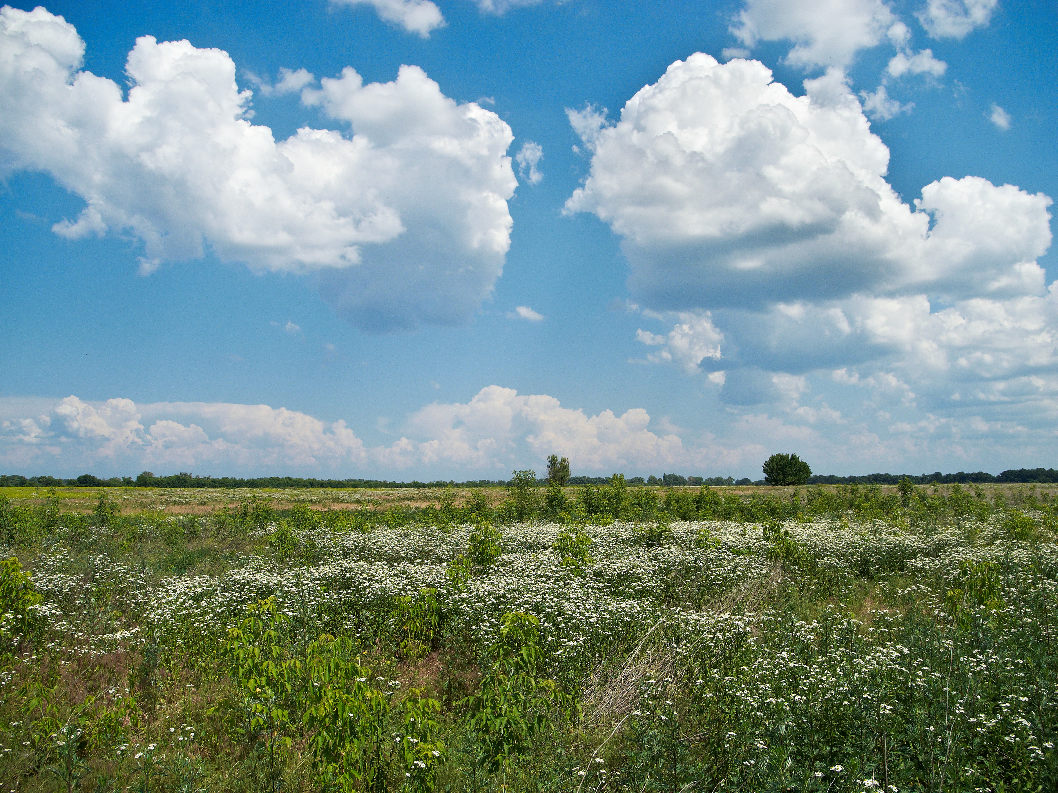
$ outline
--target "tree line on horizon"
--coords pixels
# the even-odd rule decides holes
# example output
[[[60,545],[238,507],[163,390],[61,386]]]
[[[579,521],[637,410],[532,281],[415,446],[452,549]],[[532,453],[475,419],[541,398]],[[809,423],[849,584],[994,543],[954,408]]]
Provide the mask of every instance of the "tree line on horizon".
[[[331,479],[284,476],[240,477],[197,475],[186,472],[159,476],[146,470],[134,478],[129,476],[104,478],[87,473],[71,478],[42,475],[28,477],[17,474],[0,474],[0,487],[125,487],[234,489],[263,488],[281,489],[288,488],[436,488],[449,486],[472,487],[507,486],[511,480],[467,480],[401,481],[355,478]],[[905,478],[916,484],[1058,483],[1058,470],[1051,468],[1022,468],[1005,470],[998,474],[975,472],[904,474],[877,473],[857,475],[812,474],[806,484],[853,485],[895,485]],[[672,487],[689,486],[730,486],[765,485],[765,479],[689,476],[673,473],[627,477],[627,485]],[[564,485],[601,485],[610,482],[611,476],[579,476],[566,476]],[[548,477],[536,479],[538,485],[547,484]]]

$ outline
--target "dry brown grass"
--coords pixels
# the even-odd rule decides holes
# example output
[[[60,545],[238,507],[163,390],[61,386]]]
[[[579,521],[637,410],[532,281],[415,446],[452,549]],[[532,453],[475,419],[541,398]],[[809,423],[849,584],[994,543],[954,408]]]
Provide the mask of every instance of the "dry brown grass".
[[[137,514],[160,511],[166,514],[181,515],[205,515],[227,508],[236,508],[250,501],[257,501],[277,510],[286,510],[302,505],[315,510],[390,509],[400,507],[411,509],[439,505],[444,491],[439,488],[353,488],[346,489],[310,488],[275,489],[153,488],[121,487],[117,488],[83,487],[37,488],[12,487],[0,489],[0,494],[22,506],[40,506],[53,497],[58,498],[63,512],[90,513],[95,507],[101,493],[105,491],[112,504],[123,514]],[[491,507],[497,506],[508,496],[505,487],[465,488],[455,487],[451,492],[453,503],[458,506],[467,503],[473,494],[483,494]]]
[[[639,700],[643,681],[671,678],[675,671],[675,659],[671,650],[653,639],[653,635],[661,623],[659,621],[647,632],[633,651],[617,669],[607,665],[597,670],[586,684],[581,702],[582,724],[589,731],[610,729],[627,719]]]

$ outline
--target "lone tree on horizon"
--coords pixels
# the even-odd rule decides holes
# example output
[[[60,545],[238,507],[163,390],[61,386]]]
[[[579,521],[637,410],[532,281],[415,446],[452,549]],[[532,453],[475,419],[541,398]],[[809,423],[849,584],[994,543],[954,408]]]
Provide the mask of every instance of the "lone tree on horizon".
[[[806,485],[811,474],[811,470],[808,464],[800,459],[796,454],[788,453],[775,453],[763,463],[763,472],[765,476],[765,484],[772,486],[787,485]]]
[[[547,474],[549,482],[562,486],[566,485],[570,478],[570,467],[568,458],[564,457],[560,458],[557,455],[553,454],[547,458]]]

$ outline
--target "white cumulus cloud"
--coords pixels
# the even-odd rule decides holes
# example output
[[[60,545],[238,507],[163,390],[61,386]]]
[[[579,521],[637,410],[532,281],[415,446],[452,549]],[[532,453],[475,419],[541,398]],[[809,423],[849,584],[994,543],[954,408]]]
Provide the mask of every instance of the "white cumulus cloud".
[[[926,6],[917,16],[925,29],[935,38],[963,38],[973,30],[988,25],[995,10],[998,6],[998,0],[927,0]]]
[[[555,452],[569,457],[579,470],[608,471],[671,466],[687,461],[681,440],[670,432],[654,429],[648,413],[636,407],[619,414],[606,410],[594,415],[565,407],[548,395],[522,395],[509,388],[488,385],[465,403],[430,404],[413,413],[405,423],[405,436],[386,446],[368,447],[344,421],[327,422],[298,411],[264,405],[188,402],[138,404],[124,398],[91,403],[72,395],[61,400],[36,400],[30,408],[24,401],[0,398],[0,463],[4,465],[42,466],[53,470],[94,470],[107,475],[152,470],[255,474],[300,472],[318,476],[399,475],[401,471],[465,471],[506,478],[511,471]]]
[[[72,395],[38,408],[39,414],[30,418],[36,427],[35,437],[26,437],[21,421],[10,418],[0,423],[0,461],[22,461],[26,464],[87,470],[104,466],[109,474],[159,468],[170,470],[192,467],[214,471],[310,470],[338,466],[349,468],[362,465],[367,457],[362,441],[341,421],[327,423],[301,412],[261,405],[180,402],[139,404],[122,397],[94,403]],[[18,405],[0,404],[0,414],[16,412]]]
[[[946,72],[947,64],[935,57],[930,49],[926,49],[919,52],[901,51],[892,57],[887,65],[886,72],[892,77],[897,78],[907,75],[927,75],[938,79]]]
[[[913,107],[913,103],[902,103],[890,97],[885,85],[881,85],[873,92],[864,92],[860,94],[863,104],[864,111],[872,120],[881,121],[886,121],[904,113],[910,112]]]
[[[669,314],[653,315],[659,320],[672,323],[672,328],[665,336],[641,329],[637,329],[636,339],[646,345],[657,349],[648,353],[647,360],[655,363],[664,362],[675,363],[689,373],[700,371],[704,363],[721,360],[721,350],[724,336],[714,325],[709,312],[676,312]]]
[[[530,307],[526,306],[517,306],[514,311],[509,314],[509,317],[534,322],[539,322],[544,320],[544,316]]]
[[[800,0],[746,0],[730,30],[744,46],[751,49],[760,41],[790,40],[795,44],[787,57],[790,63],[806,68],[821,67],[846,68],[852,63],[859,51],[876,46],[883,40],[895,19],[888,5],[880,0],[817,0],[811,3]]]
[[[498,385],[486,386],[465,402],[433,403],[414,411],[402,423],[402,436],[386,445],[368,445],[343,421],[326,421],[299,411],[265,405],[190,402],[136,403],[122,397],[94,403],[72,396],[60,400],[0,397],[0,468],[13,473],[132,475],[141,470],[242,476],[284,474],[322,477],[449,478],[507,478],[512,470],[542,467],[548,454],[568,456],[575,472],[589,474],[679,472],[760,477],[760,463],[779,446],[795,448],[818,471],[863,470],[862,449],[871,448],[872,470],[927,470],[936,459],[966,460],[965,471],[1045,463],[1058,440],[1058,411],[1048,396],[1058,385],[1054,376],[1019,365],[1017,376],[991,380],[955,379],[953,391],[939,392],[914,392],[899,375],[846,368],[807,374],[772,372],[754,367],[731,370],[720,381],[729,420],[723,434],[690,434],[641,408],[592,413],[569,407],[547,394],[524,394]],[[964,306],[956,315],[929,318],[928,308],[916,318],[937,325],[929,329],[961,338],[956,354],[942,364],[953,368],[974,366],[980,338],[1009,330],[1032,335],[1039,366],[1054,359],[1054,296],[1046,301],[1000,309],[991,305]],[[836,404],[819,399],[815,391],[826,380]],[[897,323],[875,316],[869,320],[879,333]],[[765,412],[753,406],[771,399],[782,407]],[[1007,348],[1014,359],[1021,359],[1012,342]],[[992,362],[1005,365],[1001,350]],[[877,314],[892,314],[889,308],[879,306]]]
[[[857,100],[831,75],[807,83],[808,95],[798,98],[772,79],[770,71],[757,61],[736,60],[723,64],[701,53],[671,65],[659,82],[642,88],[623,108],[620,119],[583,142],[593,151],[588,179],[567,201],[567,211],[590,211],[609,224],[621,238],[632,267],[631,285],[636,297],[654,309],[685,309],[751,303],[823,293],[848,293],[876,281],[893,268],[891,239],[919,238],[926,233],[926,217],[911,213],[885,181],[889,152],[872,132]],[[848,259],[850,250],[862,251],[853,267]]]
[[[332,4],[353,6],[366,5],[373,7],[379,17],[387,22],[397,25],[406,31],[427,38],[432,31],[445,25],[442,13],[436,4],[428,0],[331,0]]]
[[[659,82],[645,87],[627,102],[618,119],[584,141],[592,153],[588,178],[566,203],[568,212],[592,212],[619,234],[632,268],[630,283],[635,298],[652,309],[758,308],[799,299],[824,300],[865,292],[904,293],[914,290],[941,296],[1040,294],[1045,287],[1042,268],[1035,261],[1050,247],[1049,197],[975,177],[945,178],[925,186],[913,206],[905,204],[886,181],[889,150],[871,131],[859,101],[831,75],[806,82],[807,95],[795,97],[759,62],[736,60],[722,65],[708,55],[698,54],[671,65]]]
[[[97,444],[99,453],[106,457],[113,457],[121,450],[141,444],[143,427],[135,404],[130,400],[116,397],[98,405],[92,405],[71,396],[62,400],[56,405],[48,422],[54,431],[63,433],[70,438],[84,440]]]
[[[527,448],[533,459],[543,460],[550,452],[567,456],[574,467],[596,471],[663,466],[683,458],[682,442],[676,435],[652,431],[650,416],[643,409],[633,408],[619,415],[607,409],[595,415],[587,415],[582,411],[563,407],[556,398],[545,395],[520,395],[515,390],[498,386],[488,386],[466,403],[428,405],[417,412],[409,420],[410,435],[425,439],[415,442],[417,456],[425,463],[447,462],[478,467],[518,458],[517,449]]]
[[[1058,321],[1055,292],[1038,261],[1051,245],[1051,197],[973,176],[943,178],[924,186],[918,199],[906,204],[886,181],[890,152],[871,131],[862,107],[837,69],[805,83],[806,94],[796,98],[759,63],[736,59],[724,65],[701,53],[671,65],[663,77],[629,99],[617,120],[587,126],[583,142],[592,155],[586,180],[567,202],[567,211],[593,213],[617,233],[631,268],[629,286],[645,317],[661,325],[636,332],[649,360],[700,374],[730,407],[793,402],[818,421],[830,413],[811,403],[828,390],[819,373],[842,371],[851,390],[892,379],[907,410],[963,411],[973,406],[980,421],[1009,421],[1013,434],[1058,413]]]
[[[543,149],[538,143],[531,141],[526,141],[519,150],[515,158],[521,178],[531,184],[537,184],[542,181],[543,175],[539,169],[539,164],[543,157]]]
[[[992,124],[1001,130],[1005,131],[1010,129],[1012,121],[1009,113],[997,104],[993,103],[990,110],[989,118]]]
[[[451,100],[417,67],[402,67],[393,83],[364,84],[353,69],[302,93],[305,99],[348,126],[348,133],[304,127],[291,137],[277,142],[270,129],[250,122],[250,92],[238,90],[233,60],[221,50],[196,48],[186,41],[160,43],[148,35],[138,39],[127,60],[128,93],[112,81],[81,70],[84,46],[74,27],[40,7],[30,13],[5,7],[0,13],[0,145],[7,168],[45,172],[86,203],[79,218],[56,224],[56,232],[72,238],[111,232],[131,234],[143,244],[142,270],[149,273],[164,262],[200,258],[207,247],[223,260],[244,262],[256,270],[327,273],[323,291],[354,324],[377,329],[465,321],[488,295],[503,266],[512,224],[506,203],[517,185],[506,151],[513,137],[508,126],[489,110]],[[304,74],[290,71],[279,80],[285,89],[308,84]]]

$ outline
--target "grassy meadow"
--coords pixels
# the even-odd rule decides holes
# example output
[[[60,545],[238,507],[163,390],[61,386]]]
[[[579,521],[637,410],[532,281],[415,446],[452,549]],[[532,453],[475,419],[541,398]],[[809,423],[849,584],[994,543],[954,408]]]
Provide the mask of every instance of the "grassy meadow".
[[[607,486],[537,488],[516,478],[512,488],[355,490],[0,489],[0,791],[834,791],[1055,791],[1058,776],[1058,486],[633,488],[616,476]]]

